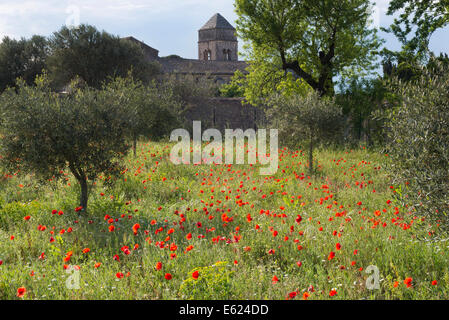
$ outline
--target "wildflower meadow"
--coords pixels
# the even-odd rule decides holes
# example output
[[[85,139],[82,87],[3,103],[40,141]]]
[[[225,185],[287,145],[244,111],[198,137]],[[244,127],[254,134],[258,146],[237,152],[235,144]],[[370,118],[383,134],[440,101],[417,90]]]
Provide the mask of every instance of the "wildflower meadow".
[[[322,149],[317,151],[317,174],[312,177],[308,175],[307,157],[302,150],[280,149],[279,168],[274,176],[259,176],[258,165],[174,165],[169,160],[170,143],[141,141],[138,145],[137,157],[129,156],[125,159],[126,167],[113,185],[109,184],[111,177],[103,176],[92,186],[89,211],[78,211],[77,196],[79,187],[67,172],[61,172],[67,178],[42,185],[33,176],[15,172],[5,172],[0,181],[0,299],[9,299],[322,299],[447,299],[449,282],[447,241],[439,236],[439,225],[429,223],[398,200],[399,189],[389,183],[388,173],[385,169],[389,162],[388,154],[370,151],[362,147],[354,150]]]

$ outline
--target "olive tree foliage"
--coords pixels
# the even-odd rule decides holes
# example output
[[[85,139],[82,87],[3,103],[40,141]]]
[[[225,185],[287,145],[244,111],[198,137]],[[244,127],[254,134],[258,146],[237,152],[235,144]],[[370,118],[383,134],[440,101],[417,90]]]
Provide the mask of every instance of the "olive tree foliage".
[[[88,180],[92,181],[101,173],[107,173],[111,174],[119,170],[117,159],[129,149],[126,139],[126,132],[129,121],[126,106],[118,95],[111,91],[93,89],[89,87],[72,89],[69,94],[57,94],[52,91],[47,76],[37,77],[35,86],[29,86],[23,81],[18,81],[17,90],[7,89],[0,98],[0,133],[2,137],[0,144],[1,164],[5,166],[10,170],[17,170],[33,173],[44,180],[53,177],[57,178],[61,176],[62,170],[69,169],[80,185],[80,207],[87,208],[89,191]]]
[[[305,95],[294,95],[287,97],[279,95],[273,98],[270,103],[270,107],[267,112],[267,117],[272,120],[271,126],[279,129],[279,135],[282,144],[297,146],[298,143],[304,143],[308,145],[309,161],[309,171],[313,174],[313,152],[315,147],[321,143],[332,142],[336,142],[344,125],[344,119],[341,108],[336,103],[334,98],[324,97],[320,97],[318,92],[314,91],[310,91]]]
[[[168,136],[173,129],[179,126],[179,122],[177,116],[177,111],[179,108],[179,101],[176,100],[172,91],[168,88],[158,85],[155,81],[145,85],[142,81],[133,79],[131,72],[126,78],[116,78],[104,86],[104,90],[117,94],[120,98],[120,100],[126,107],[129,121],[128,128],[128,136],[133,142],[133,148],[134,156],[136,156],[137,139],[141,136],[155,140]]]
[[[193,124],[187,121],[189,112],[196,107],[210,103],[210,99],[219,94],[219,86],[211,79],[207,75],[203,77],[198,77],[191,75],[178,76],[170,75],[165,75],[161,80],[159,87],[159,90],[169,93],[170,97],[174,104],[174,112],[184,128],[190,128]]]
[[[431,220],[441,220],[447,229],[449,225],[449,89],[449,68],[440,65],[422,70],[420,78],[415,81],[403,82],[396,79],[390,83],[390,89],[396,94],[397,102],[386,114],[388,143],[389,151],[392,161],[391,169],[394,174],[394,181],[401,189],[400,193],[408,204],[413,205],[420,213],[427,214]]]

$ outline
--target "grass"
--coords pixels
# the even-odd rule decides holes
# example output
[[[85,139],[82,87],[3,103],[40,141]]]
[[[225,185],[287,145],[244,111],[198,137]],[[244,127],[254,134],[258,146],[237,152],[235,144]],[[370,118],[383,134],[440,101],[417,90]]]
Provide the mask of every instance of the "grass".
[[[91,189],[88,212],[80,215],[74,211],[78,197],[78,185],[68,173],[65,179],[43,185],[27,174],[2,173],[0,184],[0,299],[17,299],[18,288],[26,288],[23,299],[303,299],[448,299],[449,275],[447,268],[449,255],[444,233],[395,200],[395,189],[390,187],[388,174],[385,170],[388,157],[376,151],[358,150],[317,150],[315,157],[319,163],[316,174],[312,177],[307,176],[307,156],[300,151],[281,150],[278,172],[273,176],[260,176],[257,166],[242,165],[176,166],[168,161],[169,143],[139,143],[137,159],[130,155],[125,162],[126,170],[112,187],[104,183],[104,176]],[[367,279],[374,274],[365,272],[370,265],[379,269],[379,289],[367,289]],[[79,289],[73,286],[77,271],[79,276]],[[133,228],[137,223],[140,227],[134,235]],[[192,277],[193,271],[198,271],[198,279]],[[409,287],[403,282],[411,277]],[[156,266],[159,261],[162,266],[159,271]]]

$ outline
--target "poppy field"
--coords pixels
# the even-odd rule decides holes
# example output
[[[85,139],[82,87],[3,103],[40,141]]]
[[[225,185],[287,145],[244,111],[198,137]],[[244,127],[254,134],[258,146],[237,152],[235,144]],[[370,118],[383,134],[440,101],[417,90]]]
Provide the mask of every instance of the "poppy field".
[[[391,184],[388,172],[389,155],[363,148],[353,150],[318,149],[315,154],[316,174],[308,175],[307,154],[301,150],[280,149],[279,154],[279,169],[274,176],[259,176],[258,165],[173,165],[169,159],[171,144],[164,142],[140,142],[135,156],[129,155],[123,161],[124,169],[118,178],[103,176],[95,182],[90,182],[90,198],[87,212],[80,211],[77,203],[79,188],[75,179],[66,171],[64,179],[43,183],[20,172],[0,172],[0,299],[272,299],[276,300],[295,299],[449,299],[449,255],[447,242],[438,225],[431,224],[414,212],[400,196],[400,188]]]

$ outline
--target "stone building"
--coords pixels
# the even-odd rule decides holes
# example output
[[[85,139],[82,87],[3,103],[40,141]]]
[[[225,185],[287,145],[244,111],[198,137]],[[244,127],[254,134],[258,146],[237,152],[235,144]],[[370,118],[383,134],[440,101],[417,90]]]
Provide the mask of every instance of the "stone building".
[[[215,61],[238,61],[238,42],[235,34],[236,30],[224,17],[217,13],[199,30],[198,53],[198,60]]]
[[[174,55],[166,57],[159,57],[159,51],[132,37],[128,37],[125,39],[138,43],[142,48],[149,61],[159,62],[162,73],[180,77],[188,75],[198,78],[205,77],[212,79],[218,84],[227,83],[238,69],[246,74],[247,63],[238,59],[238,42],[235,28],[221,15],[217,13],[210,18],[198,32],[198,59],[187,59]],[[199,105],[188,112],[188,120],[202,120],[206,125],[221,129],[229,128],[238,129],[257,128],[257,124],[265,118],[261,110],[250,105],[242,105],[242,99],[236,98],[211,98],[207,105]]]
[[[238,61],[238,42],[235,28],[221,15],[217,13],[209,19],[205,25],[198,31],[198,59],[188,59],[173,55],[165,57],[159,57],[159,51],[140,41],[132,37],[124,38],[139,44],[142,48],[149,61],[156,61],[160,64],[162,72],[166,74],[184,75],[205,76],[212,78],[219,84],[228,82],[237,70],[246,72],[247,63],[243,61]]]

